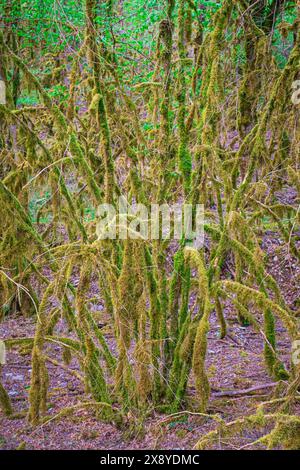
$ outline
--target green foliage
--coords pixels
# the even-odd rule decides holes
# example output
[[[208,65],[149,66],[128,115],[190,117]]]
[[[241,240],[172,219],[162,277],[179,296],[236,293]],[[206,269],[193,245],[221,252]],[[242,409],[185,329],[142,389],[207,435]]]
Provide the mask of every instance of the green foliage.
[[[285,180],[299,191],[299,125],[296,107],[292,107],[290,91],[298,72],[300,55],[299,16],[289,2],[277,9],[274,2],[153,0],[58,2],[53,0],[12,2],[0,6],[4,27],[0,34],[1,72],[7,86],[7,103],[0,106],[1,197],[0,277],[2,317],[12,312],[31,315],[35,324],[34,338],[9,338],[6,345],[21,347],[31,352],[32,368],[28,418],[31,424],[39,424],[47,413],[49,382],[47,366],[49,342],[61,348],[62,367],[68,368],[73,358],[82,372],[71,372],[84,382],[85,392],[93,401],[82,404],[98,409],[99,417],[113,421],[121,414],[145,416],[149,409],[163,409],[174,413],[186,406],[191,380],[195,384],[198,410],[204,415],[209,405],[211,387],[206,365],[212,314],[216,314],[223,339],[227,333],[227,309],[229,305],[237,320],[263,336],[266,369],[275,380],[291,381],[284,401],[293,400],[295,372],[286,370],[276,346],[276,326],[280,320],[292,342],[299,337],[298,324],[280,289],[266,267],[262,235],[271,220],[298,262],[300,257],[294,234],[299,227],[299,211],[292,204],[275,202]],[[198,250],[189,239],[173,244],[168,240],[99,240],[95,229],[96,207],[103,202],[115,205],[121,193],[126,193],[131,202],[144,204],[189,202],[205,204],[205,246]],[[255,415],[235,422],[234,429],[273,423],[275,428],[263,442],[270,448],[281,440],[287,448],[293,448],[300,422],[289,415],[290,422],[277,413],[272,416]],[[108,331],[103,331],[90,304],[101,301]],[[0,381],[0,402],[7,415],[13,414],[8,395]],[[217,435],[214,431],[198,445],[202,448]],[[67,332],[57,327],[61,318]],[[60,417],[72,410],[64,409]]]

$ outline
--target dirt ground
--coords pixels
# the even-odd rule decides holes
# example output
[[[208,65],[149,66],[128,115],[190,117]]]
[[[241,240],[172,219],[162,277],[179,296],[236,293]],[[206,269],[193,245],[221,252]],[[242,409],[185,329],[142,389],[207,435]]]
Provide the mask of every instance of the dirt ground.
[[[184,414],[168,419],[154,410],[146,420],[144,426],[139,435],[130,432],[130,426],[125,430],[99,420],[92,409],[80,410],[59,420],[54,418],[62,408],[80,403],[86,396],[81,382],[61,367],[49,362],[48,366],[50,381],[49,406],[48,413],[52,420],[35,428],[28,426],[25,416],[14,419],[7,419],[0,413],[0,449],[16,449],[20,444],[27,449],[163,449],[178,450],[191,449],[203,435],[216,426],[212,419],[194,414]],[[212,390],[208,413],[217,414],[228,422],[246,414],[252,414],[260,402],[269,400],[276,387],[266,371],[263,359],[263,338],[250,327],[242,327],[237,321],[235,312],[228,306],[225,311],[229,328],[227,337],[223,340],[219,339],[219,326],[214,315],[211,321],[211,327],[208,338],[207,368]],[[288,304],[296,313],[299,308],[299,287],[300,268],[289,254],[287,248],[276,233],[269,232],[263,242],[264,250],[268,255],[269,272],[276,278]],[[30,383],[30,355],[21,355],[17,348],[7,352],[7,362],[2,371],[3,384],[9,393],[15,412],[25,411]],[[22,317],[9,316],[0,326],[0,338],[33,336],[34,328],[34,320]],[[260,436],[258,431],[250,430],[227,440],[221,437],[213,446],[218,449],[231,449],[252,448],[251,443]],[[290,368],[290,343],[287,335],[279,322],[277,323],[278,351],[285,365]],[[60,361],[61,350],[60,346],[52,346],[47,353],[53,359]],[[195,406],[195,391],[191,380],[188,393],[189,409]],[[69,366],[75,370],[79,368],[74,358]],[[133,419],[129,415],[128,422]]]

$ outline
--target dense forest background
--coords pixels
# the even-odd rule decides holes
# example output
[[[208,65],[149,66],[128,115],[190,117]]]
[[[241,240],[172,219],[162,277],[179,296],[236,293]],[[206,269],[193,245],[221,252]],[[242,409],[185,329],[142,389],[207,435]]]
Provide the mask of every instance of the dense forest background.
[[[284,0],[147,0],[10,0],[0,3],[0,213],[0,448],[216,448],[220,449],[300,448],[299,388],[300,384],[299,278],[300,116],[300,2]],[[108,203],[115,207],[121,194],[136,204],[203,204],[205,212],[204,243],[199,249],[183,235],[181,240],[101,239],[97,231],[97,206]]]

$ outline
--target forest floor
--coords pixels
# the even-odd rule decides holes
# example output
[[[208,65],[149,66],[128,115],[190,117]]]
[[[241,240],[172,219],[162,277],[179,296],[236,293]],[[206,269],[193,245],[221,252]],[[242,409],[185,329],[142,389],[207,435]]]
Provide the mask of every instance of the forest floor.
[[[203,435],[217,426],[212,419],[193,414],[184,414],[169,419],[155,411],[146,420],[143,433],[137,436],[114,425],[100,421],[93,410],[85,409],[59,419],[53,419],[61,409],[78,404],[85,395],[82,383],[64,369],[49,362],[48,367],[50,380],[49,399],[49,417],[54,417],[50,421],[35,428],[29,427],[25,417],[17,419],[7,419],[0,413],[0,449],[16,449],[20,444],[27,449],[100,449],[104,450],[121,449],[191,449]],[[215,317],[212,317],[208,343],[207,368],[212,390],[208,413],[217,414],[227,422],[242,416],[255,413],[258,404],[269,399],[274,394],[275,386],[266,371],[263,358],[263,338],[250,327],[242,327],[237,321],[236,315],[229,306],[224,310],[229,328],[225,339],[219,339],[219,326]],[[295,311],[299,310],[300,284],[300,270],[284,243],[276,233],[269,231],[263,238],[263,247],[268,256],[268,270],[276,278],[288,304]],[[29,355],[21,355],[17,349],[11,349],[7,355],[7,363],[2,370],[3,384],[9,392],[15,412],[22,411],[28,398],[31,368]],[[33,319],[10,315],[0,326],[0,338],[33,336],[35,323]],[[219,449],[231,449],[252,448],[251,443],[261,435],[255,430],[247,430],[235,438],[226,439],[220,438],[214,447]],[[286,366],[290,366],[290,344],[287,334],[278,322],[278,352]],[[115,347],[113,337],[102,314],[103,331],[113,351]],[[52,359],[60,361],[61,347],[53,345],[47,353]],[[189,387],[189,410],[193,407],[195,391],[191,380]],[[78,371],[78,366],[74,358],[69,366]],[[94,308],[101,313],[102,305]]]

